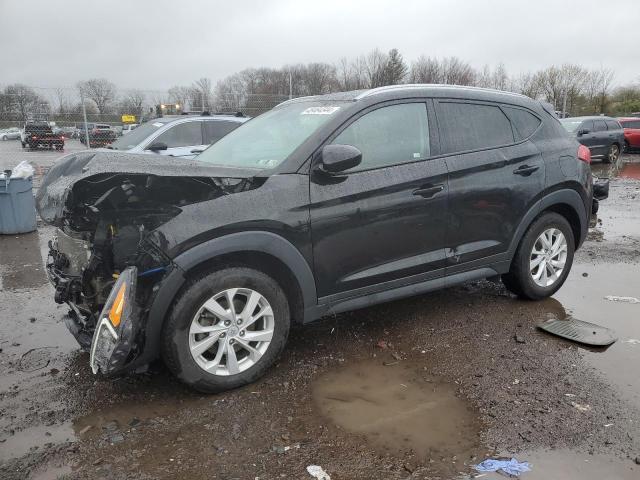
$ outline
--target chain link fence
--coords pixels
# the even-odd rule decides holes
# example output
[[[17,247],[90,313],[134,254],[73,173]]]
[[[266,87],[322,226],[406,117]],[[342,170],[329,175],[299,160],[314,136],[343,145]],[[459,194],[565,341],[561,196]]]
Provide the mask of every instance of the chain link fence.
[[[111,86],[90,85],[83,88],[75,87],[47,88],[17,85],[0,88],[0,130],[12,128],[23,128],[27,121],[44,121],[61,128],[78,127],[85,122],[107,124],[117,129],[128,123],[141,123],[151,119],[169,115],[192,114],[207,112],[211,114],[240,112],[246,116],[254,117],[270,109],[289,98],[289,96],[273,94],[219,93],[204,92],[191,89],[152,90],[138,89],[123,89],[115,91]]]
[[[34,166],[36,173],[34,180],[36,188],[43,175],[62,155],[89,148],[106,146],[129,132],[139,124],[161,117],[209,113],[239,113],[248,117],[254,117],[289,99],[287,95],[232,93],[210,93],[190,88],[181,88],[168,90],[116,89],[111,85],[97,85],[79,87],[45,88],[22,85],[0,86],[0,172],[14,167],[22,161],[27,161]]]

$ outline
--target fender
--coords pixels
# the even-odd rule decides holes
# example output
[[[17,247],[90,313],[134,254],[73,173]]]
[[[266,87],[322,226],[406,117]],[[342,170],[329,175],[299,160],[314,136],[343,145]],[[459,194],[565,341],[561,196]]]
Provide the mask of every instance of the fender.
[[[522,237],[529,226],[540,213],[549,207],[558,204],[564,204],[568,205],[574,210],[578,217],[580,225],[580,236],[577,244],[576,249],[580,246],[586,237],[588,228],[588,220],[587,213],[584,202],[579,193],[571,189],[560,189],[552,192],[546,195],[536,202],[527,212],[521,221],[515,233],[508,250],[508,254],[509,262],[511,262]]]
[[[237,252],[255,251],[272,255],[284,263],[290,270],[297,280],[302,293],[304,310],[307,310],[317,305],[317,298],[315,282],[311,268],[298,249],[286,239],[274,233],[262,231],[247,231],[227,235],[204,242],[182,253],[173,260],[174,266],[160,283],[153,297],[151,306],[149,310],[145,330],[145,342],[142,354],[130,364],[129,368],[145,365],[158,357],[162,329],[166,314],[175,297],[186,281],[186,272],[201,263],[222,255]]]

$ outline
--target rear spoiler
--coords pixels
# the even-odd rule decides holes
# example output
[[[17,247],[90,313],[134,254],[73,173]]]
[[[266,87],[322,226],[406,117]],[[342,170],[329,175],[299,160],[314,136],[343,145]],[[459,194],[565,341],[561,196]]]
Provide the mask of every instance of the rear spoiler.
[[[543,109],[553,117],[557,119],[558,118],[554,107],[551,103],[542,101],[540,101],[540,103]]]

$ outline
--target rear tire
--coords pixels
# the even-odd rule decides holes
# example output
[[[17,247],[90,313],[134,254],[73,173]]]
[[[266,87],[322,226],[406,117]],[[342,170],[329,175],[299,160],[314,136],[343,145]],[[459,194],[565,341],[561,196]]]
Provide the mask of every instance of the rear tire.
[[[575,249],[575,243],[572,228],[564,217],[554,212],[547,212],[538,217],[530,226],[522,238],[512,261],[510,271],[502,277],[503,282],[508,290],[522,298],[532,300],[539,300],[553,295],[563,284],[571,268]],[[557,241],[557,251],[553,248]],[[545,244],[546,240],[550,245]]]
[[[620,153],[620,149],[618,145],[616,144],[612,144],[609,149],[609,150],[608,154],[604,157],[603,162],[606,163],[610,164],[612,163],[616,163],[619,157]]]
[[[192,280],[176,299],[163,329],[162,354],[165,363],[175,376],[188,385],[201,392],[213,393],[240,387],[259,379],[275,361],[284,347],[288,336],[290,325],[289,305],[284,292],[277,282],[262,272],[244,267],[237,267],[210,272]],[[254,338],[263,340],[248,340]]]

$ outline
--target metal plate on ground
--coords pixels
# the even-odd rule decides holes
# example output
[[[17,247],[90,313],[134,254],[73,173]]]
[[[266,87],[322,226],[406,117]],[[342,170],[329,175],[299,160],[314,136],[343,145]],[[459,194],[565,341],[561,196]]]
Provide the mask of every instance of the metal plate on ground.
[[[617,337],[613,331],[605,327],[571,318],[565,320],[551,319],[538,325],[540,329],[547,332],[569,340],[588,345],[601,347],[610,345],[617,341]]]

